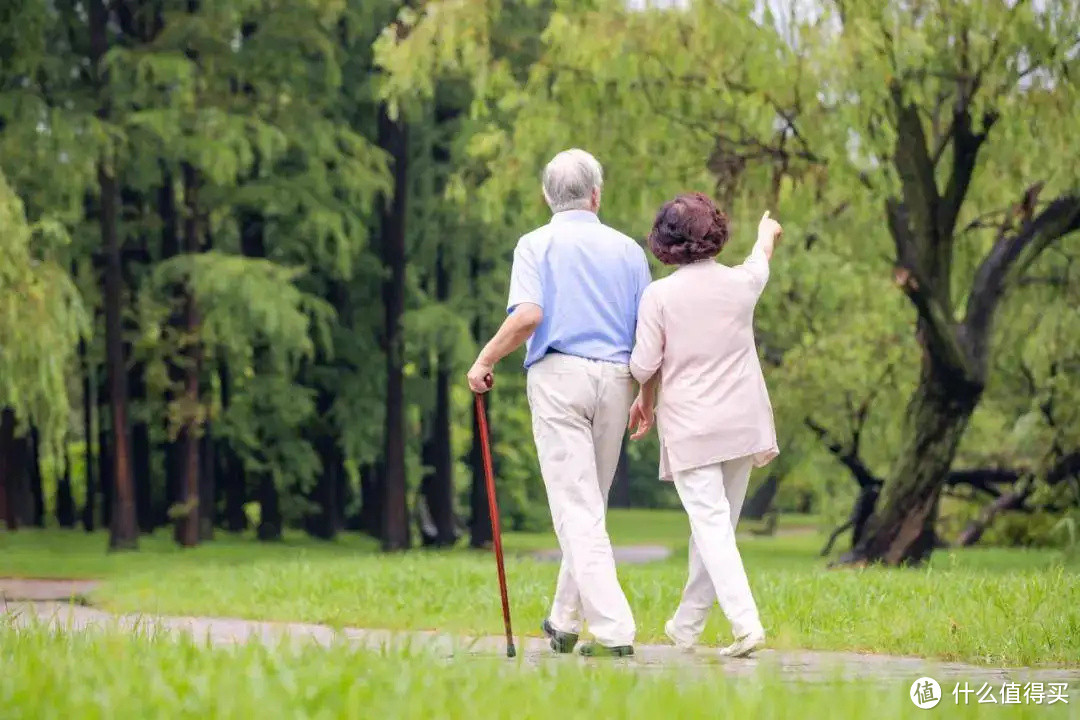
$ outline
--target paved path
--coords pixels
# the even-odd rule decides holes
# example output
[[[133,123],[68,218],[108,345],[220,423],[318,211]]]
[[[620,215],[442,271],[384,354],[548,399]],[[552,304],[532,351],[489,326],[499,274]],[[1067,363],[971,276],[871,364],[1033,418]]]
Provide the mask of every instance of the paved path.
[[[671,549],[663,546],[655,545],[640,545],[636,546],[617,546],[613,547],[614,558],[617,565],[632,564],[643,564],[667,559],[672,553]],[[561,561],[561,550],[555,549],[536,551],[531,554],[533,558],[541,561],[556,562]]]
[[[73,600],[77,602],[84,602],[86,597],[100,584],[96,581],[88,580],[44,579],[28,578],[0,578],[0,600],[7,601],[57,601],[68,602]]]
[[[187,634],[222,645],[245,642],[314,642],[325,645],[340,641],[373,649],[405,647],[432,652],[445,659],[494,659],[505,653],[504,638],[488,636],[471,639],[432,631],[393,632],[382,630],[351,629],[337,630],[324,625],[262,622],[222,618],[162,617],[132,615],[117,616],[93,608],[63,603],[7,603],[6,612],[24,626],[36,619],[60,628],[82,630],[97,627],[145,631],[152,630]],[[844,652],[791,651],[765,650],[746,660],[721,659],[712,648],[702,648],[691,654],[663,645],[637,645],[634,658],[614,662],[646,672],[674,668],[693,674],[720,672],[736,676],[746,676],[762,670],[788,680],[824,681],[846,679],[911,681],[922,676],[931,676],[946,686],[958,682],[999,684],[1006,680],[1017,681],[1070,682],[1072,694],[1080,688],[1080,669],[1042,668],[999,669],[913,658]],[[517,638],[518,654],[527,665],[549,662],[613,662],[554,656],[543,639],[532,637]]]

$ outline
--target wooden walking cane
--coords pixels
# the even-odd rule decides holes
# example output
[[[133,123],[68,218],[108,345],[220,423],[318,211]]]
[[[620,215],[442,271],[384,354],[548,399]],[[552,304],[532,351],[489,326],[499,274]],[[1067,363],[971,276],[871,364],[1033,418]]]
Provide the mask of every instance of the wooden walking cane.
[[[494,548],[496,557],[507,646],[506,655],[511,658],[515,657],[516,653],[512,632],[508,595],[501,539],[501,528],[497,503],[488,427],[483,393],[475,393],[475,409],[477,420],[477,426],[480,436],[488,502]],[[493,377],[489,375],[484,379],[489,389],[493,386]]]

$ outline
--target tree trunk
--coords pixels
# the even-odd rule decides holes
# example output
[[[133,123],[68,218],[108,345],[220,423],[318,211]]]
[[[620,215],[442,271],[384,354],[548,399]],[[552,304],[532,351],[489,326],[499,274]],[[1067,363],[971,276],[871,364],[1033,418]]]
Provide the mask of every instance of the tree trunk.
[[[59,526],[63,528],[75,528],[75,505],[72,491],[71,470],[71,465],[68,455],[68,451],[65,447],[63,474],[58,480],[57,486],[56,517]]]
[[[306,428],[306,434],[319,458],[321,470],[311,498],[317,509],[303,518],[303,526],[313,537],[323,540],[333,540],[338,533],[340,510],[338,485],[343,471],[341,453],[338,447],[330,411],[334,406],[334,393],[321,386],[315,396],[315,416]]]
[[[45,500],[41,467],[40,436],[37,428],[32,427],[27,437],[28,443],[28,470],[32,503],[31,522],[36,527],[43,528],[45,524]]]
[[[13,410],[6,408],[0,411],[0,517],[9,531],[15,531],[19,525],[15,510],[15,498],[13,476],[14,435],[16,420]]]
[[[260,506],[260,520],[257,530],[257,538],[262,541],[276,541],[281,540],[283,531],[278,490],[270,473],[263,472],[261,476],[258,491],[258,499]]]
[[[151,533],[155,526],[150,437],[149,426],[144,416],[132,423],[132,446],[135,492],[136,512],[139,528],[142,533]],[[148,402],[145,380],[145,364],[137,361],[129,372],[129,385],[131,401],[142,403],[144,407]]]
[[[305,523],[308,533],[315,537],[326,540],[334,540],[338,531],[339,501],[339,477],[342,473],[341,461],[334,437],[326,433],[322,433],[315,439],[315,447],[321,461],[322,469],[316,485],[313,500],[319,508],[317,512],[308,516]]]
[[[609,507],[620,508],[629,508],[631,504],[629,469],[629,459],[627,455],[627,437],[624,436],[616,469],[609,497]]]
[[[864,537],[867,525],[873,516],[882,486],[876,485],[861,486],[850,517],[852,529],[852,547],[857,547]]]
[[[337,480],[335,488],[337,509],[337,514],[335,518],[335,530],[340,533],[348,529],[349,520],[346,515],[354,496],[353,490],[344,460],[343,454],[340,469],[337,475]]]
[[[432,492],[429,498],[429,505],[437,532],[436,544],[443,547],[453,546],[458,540],[458,522],[455,509],[453,441],[451,411],[451,382],[452,360],[450,353],[441,350],[437,358],[434,423],[432,442],[432,459],[434,468]],[[449,301],[451,292],[451,278],[447,262],[447,249],[444,243],[440,243],[436,260],[436,299],[443,304]]]
[[[424,464],[431,467],[422,484],[422,493],[432,527],[431,537],[426,539],[426,544],[442,547],[452,547],[458,539],[457,518],[454,509],[453,460],[450,411],[450,379],[447,367],[448,359],[440,358],[436,375],[436,388],[435,409],[430,432],[424,447]]]
[[[172,523],[171,511],[175,505],[181,502],[181,485],[184,472],[184,457],[181,445],[173,426],[171,415],[180,398],[177,390],[183,384],[184,372],[177,362],[167,361],[166,366],[169,383],[166,398],[169,408],[164,419],[165,437],[163,448],[165,471],[164,497],[160,506],[158,524],[165,525]],[[158,200],[158,213],[162,223],[161,246],[162,261],[178,256],[181,250],[179,236],[179,216],[171,171],[163,165],[161,169],[162,177]],[[184,331],[185,318],[180,306],[183,302],[182,288],[173,287],[170,294],[175,309],[168,320],[171,331],[179,334]]]
[[[219,454],[224,486],[225,508],[225,530],[231,533],[240,533],[248,528],[248,520],[244,508],[247,501],[246,476],[242,465],[223,440]]]
[[[149,425],[147,419],[148,400],[145,374],[147,365],[141,360],[135,360],[135,346],[133,340],[125,340],[123,347],[124,356],[129,359],[130,366],[127,373],[133,484],[135,497],[136,516],[140,532],[144,534],[152,532],[155,526]],[[141,275],[140,269],[151,262],[146,231],[146,219],[153,216],[147,209],[144,195],[136,189],[126,185],[120,189],[120,217],[131,217],[135,219],[134,225],[137,229],[128,234],[121,256],[122,281],[129,290],[128,309],[123,326],[125,337],[138,337],[140,328],[136,319],[139,313],[139,287]],[[126,32],[137,41],[141,40],[123,13],[118,13],[123,17],[121,24]]]
[[[117,224],[118,186],[112,159],[103,157],[99,161],[97,171],[100,194],[100,231],[105,252],[104,295],[106,361],[110,400],[113,456],[111,485],[112,497],[109,548],[115,550],[136,548],[138,540],[128,430],[127,383],[122,334],[122,276],[120,242]],[[99,117],[109,119],[108,87],[101,64],[108,48],[107,25],[108,13],[103,0],[89,0],[90,59],[97,77],[100,98]]]
[[[226,441],[221,441],[219,448],[220,467],[222,471],[221,478],[224,485],[225,519],[225,530],[231,533],[240,533],[248,528],[248,520],[244,508],[247,501],[246,476],[242,463],[234,454]]]
[[[374,537],[381,537],[382,531],[382,512],[383,508],[382,493],[382,471],[380,462],[362,467],[360,471],[361,485],[361,504],[358,529]]]
[[[139,529],[143,533],[151,533],[155,526],[153,488],[151,464],[151,451],[149,426],[145,417],[140,417],[132,423],[132,447],[136,512]],[[145,409],[148,400],[145,379],[145,363],[135,362],[129,372],[128,377],[131,401],[141,403]]]
[[[317,394],[315,419],[309,428],[312,444],[320,459],[321,471],[314,490],[313,500],[319,510],[305,517],[305,526],[310,535],[321,539],[332,540],[336,536],[340,523],[339,489],[340,477],[343,473],[343,462],[332,425],[329,419],[334,397],[332,393],[324,388],[320,388]]]
[[[181,502],[181,493],[180,489],[184,470],[184,460],[181,446],[176,438],[169,439],[169,433],[174,432],[168,416],[165,420],[166,440],[164,444],[165,479],[165,496],[160,507],[160,525],[167,525],[173,524],[173,514],[177,505]]]
[[[255,485],[255,495],[260,507],[260,520],[256,530],[257,537],[264,541],[276,541],[282,539],[283,527],[279,492],[273,477],[268,471],[261,470],[252,478]],[[265,235],[265,220],[261,214],[245,210],[240,217],[240,245],[243,256],[251,258],[266,258]],[[253,361],[255,375],[266,373],[268,364],[267,359],[268,348],[258,343],[253,349]]]
[[[8,463],[8,501],[13,507],[17,524],[23,527],[32,527],[35,523],[31,465],[32,451],[31,435],[27,433],[22,436],[15,437],[11,446],[12,450]]]
[[[482,444],[477,415],[472,412],[472,440],[469,458],[471,470],[470,503],[470,546],[477,549],[488,547],[492,541],[491,520],[487,500],[483,463]],[[480,297],[481,272],[479,259],[474,255],[470,261],[470,275],[471,285],[474,296]],[[482,335],[483,329],[479,313],[473,322],[472,331],[474,340],[479,347],[484,341]],[[486,409],[490,416],[493,399],[490,392],[485,399]],[[490,439],[494,445],[494,437]]]
[[[198,410],[200,401],[199,380],[202,358],[201,345],[197,338],[199,327],[199,315],[190,288],[184,288],[184,307],[185,329],[183,400],[182,422],[178,436],[183,472],[180,482],[180,499],[181,510],[176,519],[175,538],[177,543],[186,547],[193,547],[198,544],[200,536],[200,467]],[[184,254],[194,254],[200,251],[199,227],[198,180],[195,168],[187,163],[183,164],[183,180],[185,211],[183,221]]]
[[[85,496],[82,512],[82,521],[85,532],[91,532],[95,530],[97,484],[95,480],[95,457],[94,453],[95,435],[93,424],[93,414],[97,404],[92,392],[96,386],[89,360],[85,341],[80,341],[79,346],[80,365],[82,374],[84,457],[84,474]]]
[[[202,465],[199,474],[199,512],[198,516],[200,541],[208,541],[213,540],[216,521],[215,503],[216,491],[216,480],[215,473],[216,461],[210,424],[208,420],[204,425],[202,435],[200,439],[200,457]]]
[[[15,437],[11,445],[12,451],[9,456],[7,468],[8,474],[8,502],[12,506],[18,526],[30,527],[35,524],[31,466],[32,448],[30,434],[26,433],[22,436]]]
[[[880,482],[868,482],[859,484],[859,492],[847,519],[831,533],[820,553],[822,557],[829,555],[836,541],[842,533],[849,529],[852,531],[851,544],[853,548],[858,546],[865,534],[865,528],[874,512],[882,485]],[[841,558],[838,563],[844,562]]]
[[[910,400],[905,419],[905,442],[901,453],[882,489],[877,509],[868,521],[863,536],[854,548],[841,562],[880,562],[890,565],[919,564],[927,558],[937,543],[933,525],[936,518],[939,497],[960,440],[978,401],[979,392],[943,378],[935,377],[931,369],[926,368],[919,386]]]
[[[386,382],[386,409],[384,430],[383,519],[382,548],[389,551],[409,548],[410,542],[407,501],[403,338],[401,326],[405,300],[406,242],[406,202],[408,189],[407,130],[403,122],[391,120],[385,106],[380,109],[378,127],[379,146],[387,151],[392,161],[394,180],[393,196],[382,213],[381,228],[384,264],[389,273],[383,287],[385,320]]]
[[[200,513],[200,471],[199,430],[194,416],[189,416],[184,419],[177,437],[178,451],[175,456],[181,467],[179,482],[178,510],[175,527],[175,541],[183,547],[193,547],[198,544],[200,535],[199,523]],[[198,402],[199,387],[197,369],[185,369],[184,398],[185,413],[194,413]],[[197,318],[194,313],[194,304],[189,302],[188,319],[188,328],[197,328]]]
[[[237,533],[244,531],[247,527],[247,518],[243,508],[247,500],[245,471],[242,463],[226,439],[218,440],[217,455],[221,471],[219,480],[224,484],[225,506],[225,527],[228,532]],[[230,406],[232,395],[232,380],[227,360],[220,358],[218,364],[222,411],[227,411]]]
[[[98,402],[97,415],[98,419],[97,430],[97,471],[99,480],[100,508],[100,521],[105,528],[111,527],[113,503],[113,458],[111,444],[109,439],[110,427],[110,413],[107,407],[109,400],[109,392],[107,384],[103,382],[98,389]]]
[[[750,520],[762,520],[770,509],[777,494],[780,481],[779,473],[772,472],[766,478],[745,503],[739,517]]]

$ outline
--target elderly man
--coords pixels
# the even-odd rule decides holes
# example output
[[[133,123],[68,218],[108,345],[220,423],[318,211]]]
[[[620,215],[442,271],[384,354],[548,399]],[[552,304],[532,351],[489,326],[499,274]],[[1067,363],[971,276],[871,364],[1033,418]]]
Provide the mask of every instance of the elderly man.
[[[535,441],[554,526],[563,556],[550,615],[541,625],[555,652],[572,653],[585,620],[596,641],[581,646],[582,655],[631,656],[636,624],[619,582],[605,522],[607,500],[636,388],[628,364],[634,341],[638,303],[651,278],[644,252],[632,239],[601,223],[597,216],[602,190],[602,166],[589,154],[576,148],[556,155],[543,170],[543,195],[554,216],[548,224],[522,237],[517,244],[511,274],[507,319],[479,355],[467,376],[473,392],[487,392],[487,380],[497,363],[527,340],[527,388]]]

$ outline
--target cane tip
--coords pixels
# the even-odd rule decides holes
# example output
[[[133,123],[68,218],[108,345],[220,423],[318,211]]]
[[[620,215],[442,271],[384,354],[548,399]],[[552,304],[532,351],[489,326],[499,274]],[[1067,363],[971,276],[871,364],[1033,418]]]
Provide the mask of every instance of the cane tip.
[[[514,644],[510,643],[507,647],[507,658],[514,658],[516,655],[516,650]]]

